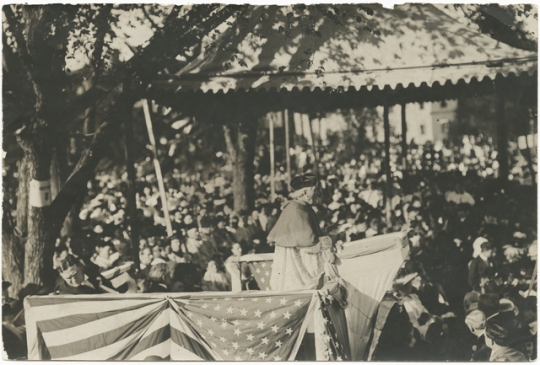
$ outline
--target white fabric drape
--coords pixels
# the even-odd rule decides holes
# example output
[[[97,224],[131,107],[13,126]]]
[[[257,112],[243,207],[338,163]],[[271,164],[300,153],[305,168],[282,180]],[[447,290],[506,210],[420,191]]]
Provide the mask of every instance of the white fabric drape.
[[[324,262],[322,253],[308,253],[306,250],[292,247],[283,247],[275,246],[274,261],[270,282],[273,291],[281,291],[309,289],[316,289],[318,285],[320,278],[324,271]]]

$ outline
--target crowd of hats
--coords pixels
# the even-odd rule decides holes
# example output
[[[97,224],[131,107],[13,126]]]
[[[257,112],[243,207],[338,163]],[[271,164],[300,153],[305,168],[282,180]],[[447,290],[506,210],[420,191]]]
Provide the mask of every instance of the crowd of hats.
[[[332,230],[338,227],[349,241],[401,230],[405,226],[410,228],[411,256],[399,273],[393,288],[399,303],[416,294],[426,311],[412,324],[410,318],[402,322],[397,316],[394,323],[408,323],[426,329],[414,331],[412,341],[401,339],[412,360],[411,349],[418,348],[417,360],[457,360],[468,361],[472,351],[465,342],[464,348],[450,350],[443,339],[449,336],[467,338],[463,332],[470,334],[468,327],[482,327],[482,320],[500,312],[517,314],[521,338],[528,339],[523,333],[530,329],[530,336],[535,335],[536,311],[530,300],[537,294],[528,290],[536,260],[536,192],[528,183],[530,178],[524,158],[515,147],[511,145],[511,156],[514,160],[510,182],[503,186],[494,179],[498,173],[495,148],[491,139],[465,137],[460,144],[439,143],[420,146],[412,145],[408,151],[408,171],[400,171],[399,144],[393,144],[391,155],[392,182],[391,215],[385,213],[386,177],[382,170],[383,160],[382,145],[372,145],[370,150],[345,163],[338,163],[339,151],[321,151],[317,175],[291,180],[292,191],[317,184],[321,194],[314,207],[323,228]],[[164,168],[167,202],[174,235],[185,246],[189,239],[198,239],[202,230],[216,238],[219,232],[247,231],[242,244],[243,252],[271,252],[272,248],[255,229],[257,217],[263,209],[266,215],[276,218],[288,197],[287,176],[282,165],[277,169],[275,202],[270,202],[270,182],[268,174],[261,171],[255,175],[255,210],[235,212],[231,171],[218,171],[207,173],[182,173],[178,168]],[[132,259],[127,218],[127,177],[123,168],[117,167],[100,174],[88,183],[88,192],[73,222],[74,235],[63,239],[77,256],[95,256],[95,247],[107,242],[120,258],[115,264]],[[153,171],[139,168],[137,182],[137,227],[141,241],[140,248],[151,247],[157,263],[164,264],[171,242],[166,233],[166,224],[156,178]],[[497,269],[482,284],[481,292],[472,292],[468,282],[468,263],[481,252],[481,246],[487,242],[497,250],[494,259]],[[10,209],[15,217],[16,195],[16,172],[6,169],[4,181]],[[293,171],[313,172],[314,155],[308,152],[305,160],[293,155]],[[234,235],[219,251],[221,262],[231,255],[230,244],[239,237]],[[392,348],[400,348],[394,344],[386,348],[386,356],[379,350],[378,359],[403,360],[404,356],[391,358]]]

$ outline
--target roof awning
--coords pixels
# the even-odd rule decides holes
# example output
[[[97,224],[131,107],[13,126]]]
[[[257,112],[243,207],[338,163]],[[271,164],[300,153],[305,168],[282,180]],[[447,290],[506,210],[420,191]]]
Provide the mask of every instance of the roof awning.
[[[339,90],[344,91],[415,87],[449,84],[468,83],[472,80],[481,81],[487,77],[494,80],[497,75],[535,75],[537,68],[537,53],[518,49],[497,41],[487,35],[471,30],[430,4],[406,4],[388,10],[379,5],[324,5],[307,8],[314,25],[308,34],[295,27],[285,36],[286,18],[294,18],[291,7],[265,6],[251,6],[247,22],[237,22],[224,26],[215,42],[195,60],[183,67],[173,75],[162,75],[152,84],[156,87],[176,92],[197,91],[207,93],[226,93],[232,91],[267,90]],[[343,15],[340,25],[321,13],[328,11]],[[202,41],[210,45],[215,41],[207,39]]]

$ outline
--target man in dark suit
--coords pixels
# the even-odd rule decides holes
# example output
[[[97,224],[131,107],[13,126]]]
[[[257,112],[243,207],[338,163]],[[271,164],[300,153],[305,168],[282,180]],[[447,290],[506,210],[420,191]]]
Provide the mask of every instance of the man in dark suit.
[[[471,262],[469,269],[469,276],[468,281],[473,290],[480,292],[481,290],[481,283],[482,279],[489,276],[493,274],[494,269],[494,265],[491,259],[494,254],[494,250],[493,243],[488,241],[481,244],[481,253],[475,258]]]
[[[69,253],[60,263],[58,269],[60,275],[56,281],[54,291],[57,294],[86,294],[115,293],[110,282],[98,273],[97,267],[83,265],[81,261]]]
[[[272,206],[269,204],[264,204],[262,208],[258,217],[255,221],[256,226],[259,231],[264,233],[265,238],[272,229],[277,221],[276,217],[272,215]]]

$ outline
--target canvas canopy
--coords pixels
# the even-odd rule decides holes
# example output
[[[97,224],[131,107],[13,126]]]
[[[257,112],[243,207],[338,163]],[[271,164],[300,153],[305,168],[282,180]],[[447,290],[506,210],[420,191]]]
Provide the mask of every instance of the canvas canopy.
[[[289,28],[287,19],[296,19],[291,7],[265,6],[251,6],[246,21],[225,24],[221,27],[217,39],[203,39],[206,48],[197,59],[184,66],[177,72],[161,76],[153,85],[178,92],[197,91],[208,93],[222,93],[245,90],[340,90],[345,91],[400,88],[454,84],[461,82],[481,81],[486,77],[493,81],[497,75],[533,75],[537,68],[537,53],[521,50],[495,40],[487,35],[475,31],[458,22],[431,4],[405,4],[388,10],[379,5],[324,5],[309,7],[307,13],[312,19],[313,28],[306,30],[300,26]]]

